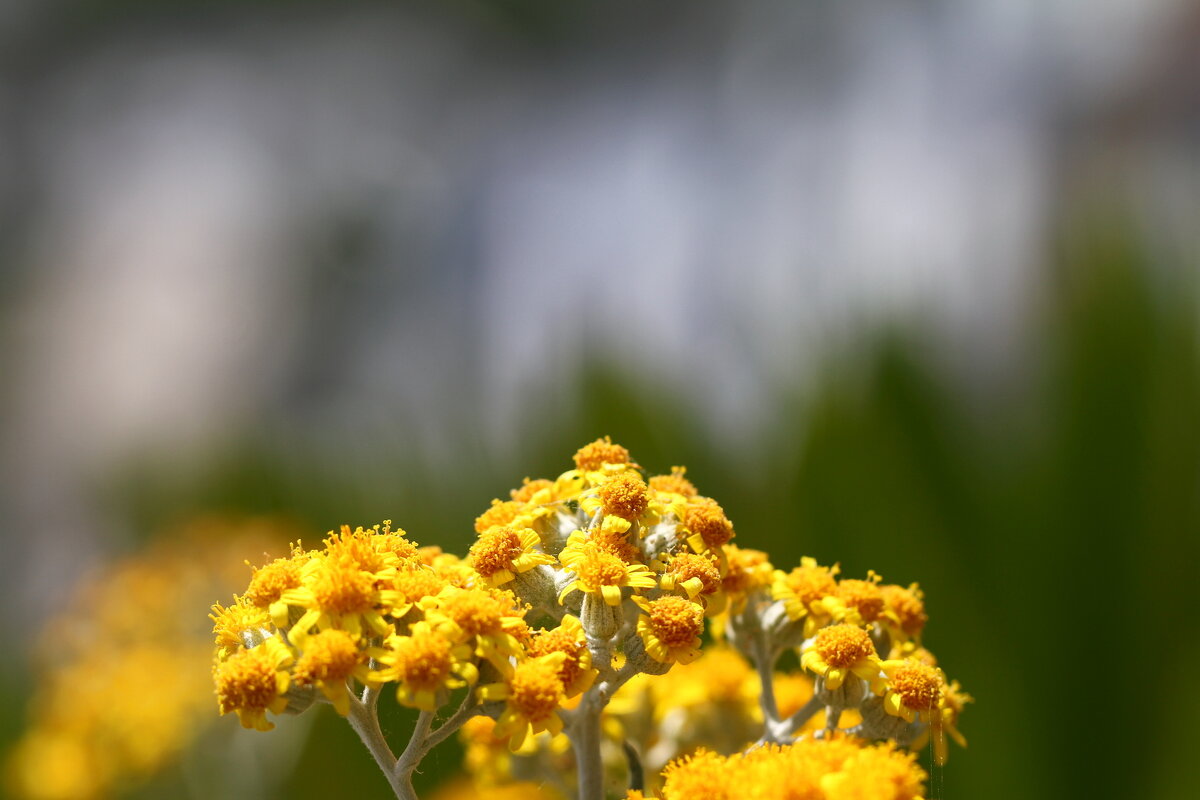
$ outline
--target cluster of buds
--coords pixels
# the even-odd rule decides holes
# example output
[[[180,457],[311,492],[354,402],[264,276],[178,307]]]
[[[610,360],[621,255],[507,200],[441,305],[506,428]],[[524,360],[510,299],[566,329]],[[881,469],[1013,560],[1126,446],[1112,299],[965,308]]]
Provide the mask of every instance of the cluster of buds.
[[[874,739],[915,746],[931,730],[944,761],[944,731],[959,739],[955,724],[965,696],[946,681],[918,640],[925,618],[919,589],[880,585],[878,578],[837,581],[837,570],[806,561],[790,574],[774,570],[764,553],[735,547],[733,525],[716,501],[700,495],[681,468],[648,479],[626,449],[605,438],[579,449],[574,468],[553,479],[528,480],[476,519],[477,538],[464,559],[416,544],[389,523],[330,534],[318,551],[295,545],[289,555],[255,569],[246,592],[213,611],[218,650],[213,670],[221,713],[236,712],[244,726],[270,730],[266,713],[300,712],[322,699],[349,719],[401,798],[414,798],[410,775],[429,750],[459,729],[477,745],[466,754],[479,773],[500,781],[517,775],[512,763],[539,764],[558,777],[565,760],[574,778],[561,780],[562,791],[586,800],[600,800],[616,774],[635,798],[647,789],[644,756],[685,753],[670,737],[643,725],[640,741],[618,711],[640,684],[700,658],[703,649],[751,660],[759,677],[757,730],[724,748],[731,752],[755,746],[755,763],[793,763],[797,737],[861,748]],[[419,712],[410,741],[398,757],[380,732],[375,704],[383,690]],[[788,648],[799,648],[802,668],[814,676],[807,701],[792,708],[777,699],[774,665]],[[914,798],[924,773],[890,747],[860,761],[895,760],[917,777],[886,797]],[[686,797],[669,786],[684,780],[692,760],[667,764],[664,797]],[[707,618],[716,642],[703,646]],[[824,712],[824,725],[813,731],[812,719]]]

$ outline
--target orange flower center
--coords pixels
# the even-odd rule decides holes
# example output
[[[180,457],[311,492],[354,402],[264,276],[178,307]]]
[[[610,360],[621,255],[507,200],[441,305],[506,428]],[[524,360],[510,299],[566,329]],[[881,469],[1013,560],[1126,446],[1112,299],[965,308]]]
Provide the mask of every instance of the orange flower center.
[[[679,553],[672,558],[668,572],[679,582],[686,581],[694,577],[700,578],[702,585],[702,594],[709,594],[721,588],[721,578],[718,570],[712,559],[692,553]]]
[[[453,664],[450,642],[442,637],[432,633],[419,633],[409,637],[400,638],[394,645],[393,662],[401,681],[414,689],[436,691],[450,674]]]
[[[603,484],[598,491],[598,496],[605,514],[610,514],[631,521],[638,519],[647,508],[649,498],[647,487],[638,474],[631,472],[624,472]]]
[[[734,536],[732,524],[726,516],[721,507],[714,502],[709,502],[705,504],[689,507],[685,515],[685,525],[689,531],[700,536],[709,547],[715,548],[725,544]]]
[[[551,716],[561,705],[565,698],[563,685],[556,664],[533,660],[518,664],[510,681],[509,704],[532,722],[538,722]]]
[[[579,579],[589,590],[593,591],[604,585],[612,585],[619,586],[624,585],[627,579],[626,565],[621,559],[610,553],[602,551],[596,548],[588,548],[574,567]]]
[[[516,529],[510,526],[494,526],[483,533],[469,551],[469,558],[472,565],[481,576],[488,577],[503,569],[511,567],[513,562],[524,550]]]
[[[237,709],[266,709],[275,699],[277,695],[276,661],[264,646],[253,649],[238,651],[218,666],[215,678],[218,701],[222,714]]]
[[[592,471],[601,469],[604,464],[626,464],[630,462],[630,455],[628,449],[613,443],[609,437],[603,437],[581,448],[574,454],[574,460],[578,469],[582,471]]]
[[[944,682],[938,670],[919,662],[912,661],[899,668],[890,677],[890,688],[899,695],[904,705],[911,709],[920,711],[934,709],[940,700],[944,689]]]
[[[676,596],[666,596],[650,603],[647,612],[651,629],[659,640],[669,648],[678,648],[690,646],[703,630],[704,611],[702,607],[684,598]]]
[[[867,631],[854,625],[840,624],[821,629],[816,635],[813,648],[828,665],[837,668],[848,667],[863,659],[875,654],[874,646]]]
[[[304,686],[309,685],[317,680],[335,682],[346,680],[357,666],[366,661],[366,654],[359,650],[353,637],[345,631],[334,629],[328,629],[308,638],[304,644],[304,652],[297,662],[293,675],[298,684]]]
[[[679,494],[688,497],[694,497],[698,495],[698,491],[694,485],[684,477],[685,469],[681,467],[674,467],[669,475],[652,476],[649,481],[650,488],[655,491]]]
[[[328,612],[344,614],[353,613],[362,613],[372,610],[375,604],[374,582],[372,576],[358,567],[356,562],[349,558],[327,558],[312,580],[311,587],[320,609]]]
[[[838,585],[828,568],[819,566],[802,566],[793,569],[786,577],[785,582],[787,586],[805,606],[810,605],[824,597],[835,593]]]
[[[837,596],[848,606],[854,608],[858,611],[864,622],[869,623],[875,621],[883,610],[885,604],[883,595],[878,585],[870,581],[847,579],[840,582],[837,588]]]
[[[283,592],[301,585],[299,564],[291,559],[278,559],[254,572],[247,590],[243,596],[256,607],[264,608],[279,599]]]

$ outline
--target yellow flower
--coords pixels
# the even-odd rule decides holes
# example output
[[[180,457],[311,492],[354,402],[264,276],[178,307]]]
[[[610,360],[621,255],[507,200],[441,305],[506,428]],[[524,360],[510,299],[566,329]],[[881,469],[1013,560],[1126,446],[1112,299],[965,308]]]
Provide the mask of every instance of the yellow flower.
[[[885,607],[880,621],[884,623],[894,640],[901,641],[919,637],[928,619],[923,602],[924,595],[916,582],[906,588],[896,585],[886,585],[879,587],[885,603]]]
[[[545,479],[531,479],[527,477],[523,480],[522,486],[509,492],[512,500],[521,503],[540,504],[549,502],[553,499],[551,493],[555,485],[552,481]]]
[[[749,596],[755,592],[769,590],[772,585],[775,570],[769,561],[766,553],[760,550],[744,549],[732,544],[725,544],[722,549],[726,558],[727,570],[722,580],[722,588],[728,597],[733,611],[739,612],[744,608]]]
[[[567,698],[574,697],[589,689],[599,672],[592,667],[592,659],[581,621],[572,615],[566,614],[557,628],[549,630],[542,630],[534,634],[528,648],[528,656],[537,657],[556,652],[563,653],[566,657],[560,669],[559,675]]]
[[[922,718],[933,726],[941,726],[941,712],[946,684],[944,673],[940,670],[914,659],[883,661],[880,667],[887,677],[884,699],[884,707],[888,714],[902,718],[910,723]]]
[[[245,597],[239,598],[235,597],[235,602],[227,608],[215,603],[209,618],[213,620],[213,632],[216,636],[217,652],[218,658],[223,660],[237,650],[252,645],[255,640],[271,634],[268,628],[272,623],[270,614],[264,609],[252,604]]]
[[[267,731],[275,726],[265,718],[267,709],[280,714],[289,702],[285,696],[290,681],[288,672],[282,668],[293,661],[293,655],[278,638],[272,637],[254,648],[235,652],[229,658],[215,666],[214,673],[220,714],[236,712],[243,727]]]
[[[631,470],[613,475],[604,480],[591,496],[587,497],[581,504],[581,508],[590,515],[599,510],[606,516],[614,516],[629,522],[637,521],[648,508],[650,498],[648,488],[640,476]]]
[[[681,597],[668,595],[650,602],[638,596],[633,601],[644,611],[637,621],[637,633],[643,641],[646,653],[656,661],[669,664],[677,662],[687,664],[699,657],[704,621],[704,611],[700,605]]]
[[[637,464],[631,464],[629,451],[625,448],[612,442],[610,437],[606,436],[580,448],[574,455],[574,461],[578,470],[584,473],[601,471],[608,467],[617,466],[622,468],[627,465],[637,468]]]
[[[295,547],[292,555],[286,558],[279,558],[262,567],[254,569],[249,585],[243,596],[247,602],[256,607],[268,610],[276,626],[281,628],[287,625],[288,618],[287,603],[282,600],[282,595],[289,590],[298,589],[301,585],[301,568],[311,555]]]
[[[664,800],[920,800],[925,775],[911,754],[898,752],[891,744],[864,747],[844,737],[833,737],[821,740],[805,739],[790,745],[770,745],[725,758],[702,748],[691,756],[671,762],[663,772],[664,782],[662,796]]]
[[[504,683],[495,683],[480,687],[478,693],[483,702],[505,701],[505,708],[498,718],[494,731],[497,736],[509,739],[509,748],[514,751],[520,748],[528,735],[548,731],[553,735],[561,733],[563,723],[557,713],[566,699],[565,690],[559,674],[567,654],[560,652],[553,653],[519,662]]]
[[[660,579],[662,590],[669,592],[681,589],[691,601],[701,597],[700,602],[704,603],[707,617],[722,612],[726,606],[726,597],[717,563],[713,557],[681,552],[670,557],[666,569]]]
[[[810,643],[806,643],[801,660],[802,667],[823,677],[827,688],[831,690],[837,690],[850,675],[855,675],[877,687],[882,687],[880,662],[868,632],[854,625],[840,624],[820,629]]]
[[[410,568],[398,570],[392,582],[393,595],[390,614],[397,619],[404,617],[410,610],[430,597],[437,596],[448,584],[447,579],[432,568],[423,564]]]
[[[281,598],[285,603],[306,609],[304,613],[291,628],[287,638],[299,647],[315,625],[319,630],[338,628],[356,636],[362,635],[364,630],[379,636],[385,635],[392,629],[381,613],[385,595],[377,583],[384,579],[394,579],[396,569],[392,568],[387,576],[374,574],[361,568],[355,556],[339,549],[330,554],[317,554],[302,569],[303,586],[285,591]]]
[[[294,684],[303,687],[315,685],[330,701],[341,716],[348,715],[350,698],[347,682],[352,676],[365,685],[369,682],[369,671],[367,665],[370,654],[359,646],[357,639],[344,631],[328,629],[305,639],[303,651],[297,660],[292,673]]]
[[[424,620],[413,624],[410,636],[392,635],[386,642],[386,650],[376,658],[385,668],[369,674],[367,683],[398,682],[397,699],[403,705],[433,712],[443,703],[449,691],[476,682],[478,678],[478,669],[472,661],[472,650],[467,644],[453,643]]]
[[[571,592],[575,590],[602,597],[608,606],[619,606],[622,599],[622,588],[643,589],[653,588],[657,583],[649,567],[639,563],[627,564],[616,556],[604,550],[595,542],[585,541],[576,550],[569,554],[564,551],[562,564],[576,576],[559,594],[559,603]]]
[[[662,493],[678,495],[684,498],[690,498],[698,496],[698,490],[685,476],[686,468],[679,466],[675,466],[669,475],[662,475],[654,476],[649,479],[649,488],[653,491]]]
[[[662,793],[665,800],[734,800],[738,797],[733,774],[724,757],[702,747],[692,754],[669,763],[662,773],[664,780]]]
[[[426,619],[448,640],[458,644],[473,644],[475,654],[486,659],[502,672],[510,670],[509,657],[519,657],[523,652],[520,640],[529,637],[528,626],[524,619],[525,610],[510,592],[483,588],[460,588],[449,586],[425,603]]]
[[[925,773],[916,763],[915,754],[898,752],[891,743],[883,743],[875,747],[863,747],[843,762],[839,771],[830,773],[821,778],[819,784],[826,800],[921,800]]]
[[[845,579],[839,581],[835,592],[825,597],[823,604],[835,621],[846,622],[857,625],[873,623],[883,613],[885,606],[884,596],[878,584],[879,577],[872,572],[867,580]]]
[[[697,498],[687,508],[683,521],[687,534],[687,542],[695,553],[704,553],[711,550],[717,553],[719,557],[724,558],[722,546],[728,543],[735,535],[732,524],[726,516],[720,505],[708,498]]]
[[[783,602],[788,618],[794,621],[805,619],[804,636],[809,639],[829,618],[829,613],[821,601],[837,592],[837,583],[834,577],[840,569],[837,565],[831,568],[821,566],[811,557],[803,557],[800,565],[788,573],[776,570],[772,586],[772,598]]]
[[[513,525],[526,520],[521,519],[528,513],[528,503],[514,500],[510,501],[502,501],[495,499],[487,511],[476,518],[475,525],[476,533],[481,534],[496,526],[502,526]]]
[[[489,586],[495,587],[513,581],[517,575],[531,570],[540,565],[555,563],[556,558],[537,549],[541,540],[532,529],[506,525],[489,527],[469,550],[469,563],[486,581]]]

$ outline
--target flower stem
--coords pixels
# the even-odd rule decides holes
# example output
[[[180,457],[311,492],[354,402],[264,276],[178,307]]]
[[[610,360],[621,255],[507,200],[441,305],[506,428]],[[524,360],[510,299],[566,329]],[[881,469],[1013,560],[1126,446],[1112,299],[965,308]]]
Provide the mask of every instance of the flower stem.
[[[578,800],[604,800],[604,785],[600,746],[600,713],[601,707],[594,689],[586,693],[579,706],[569,733],[576,758],[578,793]]]
[[[398,800],[418,800],[406,775],[403,779],[396,773],[397,760],[380,729],[375,704],[367,705],[352,695],[348,717],[351,726],[359,736],[388,780]]]

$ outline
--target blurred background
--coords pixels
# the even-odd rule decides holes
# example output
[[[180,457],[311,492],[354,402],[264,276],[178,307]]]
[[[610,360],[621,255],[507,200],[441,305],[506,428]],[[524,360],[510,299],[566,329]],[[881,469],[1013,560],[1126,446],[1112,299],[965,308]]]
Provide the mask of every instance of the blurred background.
[[[133,662],[112,630],[66,630],[64,622],[113,605],[112,619],[204,637],[209,604],[244,586],[242,561],[290,539],[391,517],[417,541],[465,552],[475,516],[525,476],[557,476],[579,445],[608,433],[653,472],[679,465],[729,512],[742,545],[768,550],[781,567],[808,553],[857,577],[871,567],[895,583],[922,582],[931,616],[925,641],[976,700],[960,726],[972,744],[944,768],[943,798],[1195,798],[1197,790],[1195,571],[1200,564],[1200,274],[1200,1],[987,0],[590,2],[469,0],[320,3],[296,0],[5,0],[0,7],[0,491],[5,556],[0,561],[0,751],[8,751],[61,704],[147,706],[129,742],[159,741],[162,753],[135,747],[104,785],[81,753],[44,748],[42,781],[65,780],[62,796],[148,797],[387,797],[387,787],[349,728],[327,708],[263,737],[210,707],[170,711],[206,733],[155,729],[151,678],[115,688],[102,677]],[[54,664],[105,653],[117,661],[46,688]],[[172,642],[165,665],[145,655],[146,675],[164,676],[188,651]],[[452,747],[426,769],[426,787],[458,767]]]

